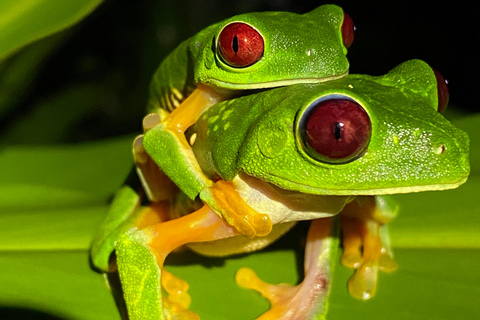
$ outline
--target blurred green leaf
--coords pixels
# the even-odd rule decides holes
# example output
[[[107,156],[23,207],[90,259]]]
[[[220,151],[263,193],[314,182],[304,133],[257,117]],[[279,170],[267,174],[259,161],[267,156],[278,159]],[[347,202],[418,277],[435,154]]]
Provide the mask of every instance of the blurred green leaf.
[[[105,96],[106,89],[95,83],[95,84],[76,85],[70,88],[65,88],[58,93],[32,106],[31,111],[26,113],[9,127],[8,126],[0,138],[0,145],[15,144],[27,144],[32,145],[43,144],[62,143],[76,127],[86,116],[95,112],[95,108],[100,104]]]
[[[24,0],[20,1],[12,0],[4,0],[0,2],[0,35],[0,61],[27,44],[52,34],[66,28],[79,21],[97,7],[103,0],[72,0],[66,1],[44,0]]]
[[[0,272],[0,319],[25,319],[19,316],[21,310],[34,310],[46,313],[37,317],[29,315],[28,319],[52,319],[44,314],[51,315],[64,319],[83,319],[87,320],[112,319],[119,319],[113,299],[105,284],[102,276],[91,271],[89,266],[88,255],[86,251],[39,251],[7,252],[0,252],[0,264],[2,272]],[[16,314],[10,318],[2,316],[5,307],[16,308]]]
[[[13,146],[0,150],[0,167],[9,169],[3,171],[0,182],[0,187],[14,185],[29,185],[87,192],[99,196],[111,195],[114,190],[121,184],[131,168],[133,162],[131,152],[131,144],[134,136],[128,136],[106,141],[102,141],[80,145],[66,145],[37,147],[27,146]],[[17,205],[22,206],[21,198],[29,198],[30,194],[10,195],[19,199]],[[0,200],[0,209],[4,201],[10,201],[2,196]],[[39,197],[32,200],[42,203],[43,199]]]
[[[370,301],[358,301],[350,297],[346,289],[346,282],[353,272],[346,268],[339,266],[335,275],[330,303],[331,307],[328,320],[346,319],[356,320],[365,319],[390,319],[394,320],[415,319],[421,320],[432,319],[459,319],[463,320],[474,319],[478,317],[480,310],[478,302],[480,298],[480,274],[477,267],[480,262],[480,250],[454,249],[396,249],[396,258],[400,268],[392,274],[380,274],[377,296]]]
[[[44,64],[52,50],[58,46],[64,38],[64,34],[59,33],[36,42],[29,45],[15,54],[0,62],[0,81],[1,85],[0,94],[0,119],[18,104],[24,102],[28,94],[28,89],[31,88],[38,76],[38,71]]]
[[[109,200],[114,191],[120,186],[131,169],[131,137],[124,138],[76,146],[76,145],[38,148],[26,147],[12,147],[0,153],[0,167],[10,169],[4,171],[0,180],[0,245],[0,251],[51,250],[87,250],[93,236],[107,209]]]

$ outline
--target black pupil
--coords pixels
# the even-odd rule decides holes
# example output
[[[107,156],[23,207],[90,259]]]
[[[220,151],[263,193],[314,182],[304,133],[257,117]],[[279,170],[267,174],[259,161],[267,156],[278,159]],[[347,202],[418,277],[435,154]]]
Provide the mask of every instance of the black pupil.
[[[341,139],[342,133],[343,123],[337,122],[335,122],[334,135],[335,139],[337,140]]]
[[[239,38],[235,35],[233,39],[232,46],[233,49],[235,53],[237,53],[239,49],[238,39]]]

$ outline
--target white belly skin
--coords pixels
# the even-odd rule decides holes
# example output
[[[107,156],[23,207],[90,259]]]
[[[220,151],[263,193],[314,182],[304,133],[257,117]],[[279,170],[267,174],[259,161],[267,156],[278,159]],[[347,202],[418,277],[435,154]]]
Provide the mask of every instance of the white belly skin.
[[[305,194],[300,192],[284,190],[269,183],[242,173],[241,173],[232,181],[235,185],[237,190],[246,203],[258,212],[268,214],[273,224],[277,224],[287,222],[309,220],[328,217],[338,214],[351,199],[349,196],[333,196]]]
[[[187,246],[194,251],[205,256],[225,256],[257,251],[262,249],[275,241],[288,231],[295,225],[297,221],[318,219],[332,216],[338,214],[351,199],[349,196],[331,196],[304,194],[297,192],[285,190],[256,178],[241,173],[232,181],[240,195],[246,202],[250,206],[259,213],[267,214],[271,219],[273,226],[272,232],[268,235],[264,237],[255,237],[251,239],[242,236],[238,236],[214,241],[188,244]]]

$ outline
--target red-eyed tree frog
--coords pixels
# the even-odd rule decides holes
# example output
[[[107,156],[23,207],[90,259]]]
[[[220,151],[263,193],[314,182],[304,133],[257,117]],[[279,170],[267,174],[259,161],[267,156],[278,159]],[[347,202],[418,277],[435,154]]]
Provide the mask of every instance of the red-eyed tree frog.
[[[304,15],[285,12],[264,12],[238,15],[208,27],[184,42],[163,61],[153,77],[150,89],[149,111],[153,113],[144,119],[145,132],[153,127],[162,133],[157,136],[163,148],[169,152],[169,157],[154,158],[155,162],[178,187],[193,200],[198,196],[243,234],[250,236],[268,234],[272,226],[267,216],[254,211],[229,186],[219,186],[203,173],[184,135],[185,130],[194,123],[203,112],[216,103],[230,98],[246,90],[270,88],[300,83],[316,83],[347,76],[349,64],[346,58],[347,49],[353,41],[354,27],[352,20],[341,8],[334,5],[324,5]],[[139,136],[134,144],[134,154],[138,170],[150,199],[154,201],[162,198],[162,188],[156,180],[149,178],[157,175],[148,163],[149,151],[145,152],[142,143],[143,136]],[[229,199],[237,198],[235,211],[221,202],[222,194],[228,194]],[[177,164],[174,168],[168,164],[173,161]]]
[[[312,220],[306,246],[304,282],[292,287],[269,285],[258,279],[251,269],[240,269],[235,279],[242,286],[258,290],[271,301],[272,307],[258,319],[320,319],[325,317],[331,280],[332,257],[337,247],[334,217],[339,214],[343,231],[343,263],[357,269],[349,284],[349,291],[355,297],[366,300],[375,294],[378,269],[388,271],[395,268],[385,224],[393,218],[397,209],[387,196],[392,194],[456,188],[466,181],[469,173],[468,136],[448,122],[439,112],[447,104],[446,85],[439,73],[420,60],[412,60],[399,65],[384,76],[350,75],[331,81],[312,84],[299,84],[271,89],[217,103],[209,108],[185,134],[203,173],[220,186],[228,185],[253,209],[268,216],[274,227],[267,236],[244,237],[205,203],[191,200],[185,193],[169,187],[168,199],[148,204],[141,204],[141,196],[135,188],[124,187],[114,201],[106,221],[92,247],[92,260],[95,266],[106,271],[118,269],[130,319],[171,319],[175,316],[198,320],[198,315],[187,309],[190,300],[187,284],[164,270],[164,260],[172,250],[185,244],[195,251],[205,255],[221,256],[260,250],[288,231],[298,220]],[[153,128],[144,135],[143,143],[152,158],[170,156],[162,150],[157,148],[162,129]],[[235,208],[235,201],[225,198]],[[111,260],[114,249],[117,259]]]

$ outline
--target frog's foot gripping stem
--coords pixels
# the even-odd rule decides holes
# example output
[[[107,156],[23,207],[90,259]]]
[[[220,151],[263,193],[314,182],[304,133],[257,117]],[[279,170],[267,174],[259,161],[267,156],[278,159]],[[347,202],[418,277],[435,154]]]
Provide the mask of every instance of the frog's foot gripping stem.
[[[367,300],[373,297],[376,292],[378,277],[378,271],[391,272],[397,269],[397,264],[394,260],[393,253],[391,249],[387,226],[382,224],[391,216],[389,205],[381,204],[373,197],[366,197],[361,203],[354,201],[348,204],[341,213],[341,226],[343,234],[343,240],[344,252],[342,256],[342,264],[348,267],[357,269],[355,273],[349,281],[348,286],[349,291],[352,296],[358,299]]]
[[[305,279],[298,286],[293,286],[286,284],[273,285],[265,282],[258,278],[254,272],[248,268],[241,268],[236,275],[236,282],[242,287],[255,290],[270,301],[271,307],[268,311],[260,316],[257,320],[274,320],[272,319],[293,320],[324,319],[328,305],[328,298],[331,286],[332,274],[332,268],[335,258],[338,245],[338,238],[335,231],[336,225],[333,218],[325,218],[312,221],[311,226],[308,233],[305,256]]]
[[[187,292],[188,284],[165,271],[163,267],[165,259],[170,252],[181,245],[191,242],[198,242],[215,240],[229,237],[239,234],[215,214],[207,205],[190,214],[177,219],[161,222],[141,229],[133,228],[123,236],[118,242],[116,250],[118,268],[130,320],[141,319],[199,319],[195,313],[187,309],[190,303],[190,298]]]

